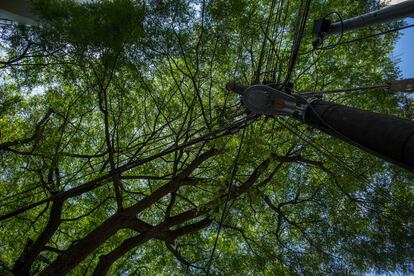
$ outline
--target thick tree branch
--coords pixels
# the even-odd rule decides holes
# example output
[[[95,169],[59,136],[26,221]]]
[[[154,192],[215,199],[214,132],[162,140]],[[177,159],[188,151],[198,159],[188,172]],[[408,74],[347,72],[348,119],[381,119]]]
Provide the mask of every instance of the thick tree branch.
[[[95,189],[103,185],[105,181],[111,178],[113,174],[120,174],[141,165],[152,161],[156,159],[171,153],[193,145],[222,137],[228,135],[234,134],[236,129],[238,130],[244,127],[252,120],[257,119],[256,115],[247,118],[226,126],[174,147],[171,147],[165,150],[145,158],[137,160],[134,160],[122,166],[119,166],[116,170],[87,182],[79,186],[38,201],[10,212],[4,215],[0,216],[0,221],[13,217],[19,214],[43,204],[51,201],[57,198],[65,199],[77,196]]]
[[[32,243],[29,241],[26,246],[26,247],[19,258],[16,262],[13,269],[13,273],[16,275],[28,275],[33,263],[45,246],[50,240],[53,235],[56,231],[61,223],[61,215],[62,211],[63,201],[59,200],[55,200],[52,204],[51,210],[48,222],[45,228],[39,236],[36,241]]]
[[[136,215],[147,208],[166,195],[177,189],[184,183],[186,178],[206,160],[219,153],[214,149],[212,149],[200,155],[195,159],[181,172],[171,181],[157,189],[150,195],[144,198],[135,204],[129,207],[119,211],[96,228],[86,236],[69,247],[64,254],[60,255],[44,272],[45,275],[52,275],[56,273],[65,273],[70,271],[74,266],[80,262],[99,247],[103,243],[120,229],[130,227],[130,220],[136,220]]]

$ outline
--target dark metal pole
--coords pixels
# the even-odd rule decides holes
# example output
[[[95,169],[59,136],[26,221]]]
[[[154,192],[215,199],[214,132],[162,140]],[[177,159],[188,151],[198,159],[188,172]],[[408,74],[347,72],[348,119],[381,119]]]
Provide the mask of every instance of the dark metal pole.
[[[0,1],[0,17],[5,19],[14,21],[18,22],[22,24],[33,25],[39,25],[39,19],[33,12],[31,2],[30,0],[14,0],[12,1]]]
[[[376,11],[371,12],[352,18],[339,22],[330,25],[329,30],[323,36],[328,36],[334,34],[345,32],[360,28],[383,23],[394,21],[408,17],[414,16],[414,0],[408,0],[403,2],[380,9]]]
[[[411,79],[395,80],[390,82],[390,87],[388,88],[392,91],[397,92],[414,92],[414,78],[409,78]]]
[[[388,161],[414,172],[414,121],[405,120],[397,117],[358,109],[319,100],[311,102],[305,117],[306,123],[332,136],[336,137],[361,149]]]

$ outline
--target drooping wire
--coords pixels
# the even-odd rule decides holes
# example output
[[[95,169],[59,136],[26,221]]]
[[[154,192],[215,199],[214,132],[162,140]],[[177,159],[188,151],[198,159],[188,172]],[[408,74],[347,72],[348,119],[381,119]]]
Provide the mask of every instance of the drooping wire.
[[[312,141],[304,137],[303,133],[301,133],[297,128],[294,131],[293,128],[288,126],[279,120],[279,123],[287,129],[293,134],[301,140],[312,147],[317,151],[321,153],[340,167],[346,171],[356,180],[363,183],[366,187],[370,187],[371,189],[375,189],[375,187],[364,175],[357,173],[355,169],[353,168],[347,163],[340,158],[336,156],[324,147],[323,146]],[[379,192],[383,195],[386,196],[383,192]],[[370,208],[375,211],[374,209]]]
[[[414,27],[414,24],[412,24],[400,27],[387,30],[370,35],[341,42],[342,36],[343,38],[342,23],[341,25],[341,39],[337,40],[339,41],[333,45],[329,45],[322,47],[313,48],[309,50],[302,53],[299,53],[299,55],[306,55],[313,52],[317,50],[330,50],[337,47],[338,46],[340,46],[356,42],[362,41],[376,37],[382,35],[389,33],[395,32],[409,28]]]
[[[333,44],[318,48],[320,50],[324,50],[333,49],[339,45],[340,45],[341,42],[343,38],[344,33],[343,28],[343,19],[339,12],[335,11],[327,15],[328,16],[332,14],[334,14],[339,18],[340,22],[340,36],[338,40]]]
[[[279,123],[295,136],[313,148],[318,152],[325,156],[332,161],[338,166],[346,171],[356,180],[360,182],[366,186],[374,190],[376,186],[372,184],[363,174],[358,174],[354,168],[353,168],[347,163],[340,158],[331,153],[331,152],[321,145],[314,142],[304,137],[303,133],[296,127],[296,130],[294,130],[292,124],[290,128],[287,124],[286,124],[280,120],[278,120]],[[380,214],[388,219],[394,219],[388,215],[384,214],[376,209],[371,207],[367,206],[360,201],[357,201],[365,206],[363,207],[369,209]],[[382,190],[378,191],[381,195],[387,197],[388,195]],[[397,202],[401,202],[398,199]]]
[[[303,92],[298,92],[296,93],[302,95],[300,96],[311,97],[318,96],[328,94],[342,93],[347,92],[362,91],[366,91],[374,89],[385,89],[389,88],[389,85],[377,85],[375,86],[367,86],[359,87],[347,88],[343,88],[331,90],[321,91],[307,92],[301,93]]]
[[[290,127],[286,124],[280,120],[278,120],[279,123],[295,136],[301,140],[332,161],[338,166],[348,173],[356,180],[363,183],[367,187],[374,188],[370,181],[362,174],[358,174],[354,168],[340,158],[335,155],[321,145],[309,139],[304,137],[303,133],[301,133],[299,129],[294,130],[293,127]]]
[[[297,137],[316,150],[332,160],[336,162],[341,164],[341,167],[345,168],[346,172],[347,171],[353,175],[355,170],[342,160],[337,157],[331,153],[321,145],[318,145],[314,142],[310,141],[297,131],[294,130],[286,124],[280,120],[278,120],[278,121],[281,125],[287,129]]]
[[[218,240],[221,230],[223,224],[226,216],[227,208],[233,184],[233,183],[237,170],[238,159],[239,159],[245,135],[246,128],[244,128],[242,132],[241,138],[237,152],[237,154],[234,160],[233,165],[231,177],[227,187],[227,193],[224,205],[219,224],[217,230],[215,239],[212,251],[209,260],[207,264],[206,272],[206,276],[208,276],[209,275],[211,266],[214,258],[214,254],[216,249]]]
[[[312,104],[305,99],[303,98],[304,100],[308,102],[308,105],[310,109],[315,115],[323,124],[325,126],[333,132],[333,133],[337,135],[337,137],[352,145],[356,146],[365,151],[380,157],[386,160],[388,159],[388,161],[392,160],[392,158],[389,159],[385,156],[376,152],[368,147],[362,144],[348,136],[344,134],[336,128],[334,127],[321,117],[320,115],[315,109]],[[395,160],[392,162],[396,162]]]
[[[414,23],[409,25],[396,28],[395,28],[377,33],[363,37],[341,42],[336,45],[336,46],[343,45],[355,42],[361,41],[385,34],[399,31],[405,29],[409,28],[414,27]]]
[[[315,55],[313,51],[312,54],[313,62],[306,68],[300,73],[297,76],[294,80],[293,82],[296,83],[296,81],[300,79],[303,75],[307,73],[312,67],[316,67],[318,63],[321,59],[322,58],[322,54],[318,55],[315,59]]]
[[[334,43],[326,46],[320,47],[316,46],[312,47],[313,48],[309,50],[301,53],[298,53],[299,56],[306,55],[310,53],[312,53],[318,50],[324,50],[333,49],[339,45],[343,38],[344,33],[343,28],[343,19],[339,12],[335,11],[333,12],[332,12],[323,17],[323,18],[327,18],[329,16],[333,14],[337,15],[340,21],[340,36],[338,40]],[[326,41],[323,39],[321,39],[320,43],[322,44]],[[320,39],[320,38],[321,37],[317,38]]]

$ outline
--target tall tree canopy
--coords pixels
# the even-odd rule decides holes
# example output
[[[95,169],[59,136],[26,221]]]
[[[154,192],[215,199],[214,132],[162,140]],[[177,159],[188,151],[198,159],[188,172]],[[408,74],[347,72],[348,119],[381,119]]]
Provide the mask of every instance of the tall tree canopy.
[[[293,45],[300,46],[291,78],[296,92],[381,84],[398,77],[398,70],[390,57],[397,34],[391,33],[349,43],[341,43],[395,27],[398,23],[367,28],[349,33],[328,39],[319,49],[312,50],[312,21],[325,15],[335,21],[378,8],[377,2],[342,0],[312,0],[307,10],[308,0],[99,0],[81,4],[68,0],[37,0],[32,3],[42,22],[39,26],[1,25],[0,164],[0,273],[56,275],[61,274],[199,274],[356,274],[374,270],[414,272],[414,204],[413,175],[290,119],[257,117],[245,112],[238,97],[224,89],[228,81],[248,84],[266,80],[282,83],[286,80]],[[326,99],[364,109],[411,118],[410,99],[401,94],[373,89],[364,93],[326,95]],[[305,23],[304,36],[298,45],[299,26]]]

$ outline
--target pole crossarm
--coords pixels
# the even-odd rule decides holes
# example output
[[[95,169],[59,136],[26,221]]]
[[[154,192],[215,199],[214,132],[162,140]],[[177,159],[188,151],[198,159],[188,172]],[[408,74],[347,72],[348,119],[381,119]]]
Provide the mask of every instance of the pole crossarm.
[[[324,38],[336,34],[340,34],[361,28],[386,23],[403,19],[409,17],[414,17],[414,0],[409,0],[374,11],[334,23],[324,17],[315,21],[312,32],[317,35],[317,39],[314,43],[314,47],[320,45]]]

